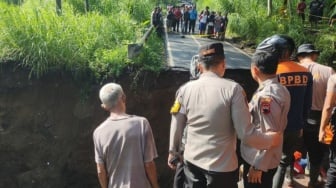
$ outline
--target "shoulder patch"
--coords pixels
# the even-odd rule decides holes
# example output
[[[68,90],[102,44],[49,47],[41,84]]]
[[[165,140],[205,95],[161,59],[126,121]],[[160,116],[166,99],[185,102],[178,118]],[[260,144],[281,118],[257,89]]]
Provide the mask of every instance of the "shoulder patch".
[[[272,99],[269,97],[263,97],[265,98],[260,98],[260,108],[262,113],[267,114],[271,112],[271,103]]]
[[[171,108],[170,112],[171,114],[175,114],[178,113],[181,107],[181,106],[180,102],[176,99],[172,107]]]

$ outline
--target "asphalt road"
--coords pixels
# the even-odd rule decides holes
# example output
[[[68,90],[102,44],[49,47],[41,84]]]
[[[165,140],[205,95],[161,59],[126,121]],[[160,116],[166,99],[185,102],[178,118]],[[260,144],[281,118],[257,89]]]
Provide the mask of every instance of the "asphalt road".
[[[218,41],[213,39],[203,38],[199,37],[199,35],[184,35],[180,33],[171,32],[166,34],[167,41],[168,61],[168,66],[174,68],[189,69],[190,63],[191,58],[196,55],[200,46],[204,44],[215,42],[223,42],[226,59],[226,69],[250,69],[250,62],[251,60],[248,54],[241,50],[235,47],[229,43],[224,41]]]

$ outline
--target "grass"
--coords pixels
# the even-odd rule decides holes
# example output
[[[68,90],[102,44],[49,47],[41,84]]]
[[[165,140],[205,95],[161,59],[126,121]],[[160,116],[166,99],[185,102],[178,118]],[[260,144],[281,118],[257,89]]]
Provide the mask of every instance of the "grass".
[[[134,4],[129,4],[121,3],[113,4],[114,7],[119,7],[113,12],[99,9],[105,5],[101,2],[97,5],[92,7],[93,10],[87,13],[83,13],[80,8],[74,6],[74,1],[69,1],[73,4],[63,3],[61,16],[56,14],[53,2],[44,2],[29,0],[19,6],[14,4],[0,3],[0,58],[2,62],[11,61],[18,62],[21,66],[29,68],[31,72],[30,76],[34,76],[39,77],[51,71],[69,71],[76,75],[84,74],[91,71],[97,80],[104,79],[111,76],[118,76],[128,65],[145,65],[143,67],[156,70],[161,68],[161,57],[155,56],[148,61],[146,56],[142,55],[143,58],[127,59],[127,44],[134,43],[143,35],[145,28],[149,27],[150,11],[151,4],[147,1],[137,2],[133,1]],[[144,53],[160,54],[163,46],[163,42],[157,38],[152,38],[150,42],[146,45]],[[112,6],[111,2],[102,1],[108,3]],[[161,43],[162,48],[158,48]],[[146,13],[147,17],[143,17]]]

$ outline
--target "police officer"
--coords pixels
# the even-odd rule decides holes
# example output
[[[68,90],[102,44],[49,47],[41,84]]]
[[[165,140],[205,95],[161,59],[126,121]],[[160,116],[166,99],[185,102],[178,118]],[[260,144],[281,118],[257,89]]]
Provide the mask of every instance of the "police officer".
[[[278,146],[281,141],[281,135],[275,132],[263,133],[255,129],[250,122],[250,116],[244,92],[240,85],[232,81],[222,78],[225,71],[225,59],[223,45],[222,43],[212,43],[200,47],[199,54],[200,68],[201,74],[199,79],[191,81],[180,87],[177,93],[175,102],[171,109],[172,118],[171,123],[168,163],[170,168],[174,169],[177,167],[170,162],[179,150],[184,129],[187,125],[185,136],[184,153],[183,157],[184,161],[185,187],[216,187],[237,188],[238,168],[236,152],[236,133],[243,142],[259,149],[268,149],[274,146]]]
[[[309,169],[309,174],[310,180],[308,186],[310,188],[314,188],[319,186],[318,177],[320,173],[322,162],[324,158],[324,154],[328,153],[328,147],[318,141],[319,129],[321,117],[324,101],[326,94],[327,84],[329,77],[335,72],[332,68],[324,65],[318,64],[316,61],[318,57],[320,52],[316,50],[314,45],[307,43],[308,44],[303,44],[298,47],[297,54],[298,59],[301,65],[305,67],[312,73],[313,77],[313,90],[312,105],[307,122],[307,127],[306,125],[303,131],[303,135],[304,143],[307,149],[309,157],[310,168]]]
[[[251,71],[253,79],[258,82],[259,87],[252,98],[251,102],[249,104],[250,111],[252,116],[252,125],[263,132],[272,131],[281,132],[283,133],[287,125],[287,115],[290,105],[290,95],[286,87],[280,84],[276,76],[276,72],[278,64],[278,57],[276,54],[262,51],[258,51],[252,56]],[[273,177],[280,162],[282,151],[282,144],[267,150],[258,150],[242,142],[241,147],[241,153],[244,160],[244,166],[243,175],[245,188],[271,188],[273,183]]]
[[[279,57],[279,62],[277,70],[277,75],[280,83],[288,88],[291,98],[290,109],[287,118],[288,122],[284,134],[284,138],[282,156],[279,166],[273,180],[273,188],[282,188],[282,184],[283,184],[287,167],[290,166],[291,170],[290,180],[289,184],[293,184],[293,165],[294,159],[293,155],[299,144],[302,139],[302,133],[304,125],[311,107],[312,95],[312,74],[304,67],[299,65],[290,59],[295,49],[295,43],[293,39],[285,35],[274,35],[268,38],[267,38],[258,45],[257,50],[263,50],[272,53],[278,53]]]

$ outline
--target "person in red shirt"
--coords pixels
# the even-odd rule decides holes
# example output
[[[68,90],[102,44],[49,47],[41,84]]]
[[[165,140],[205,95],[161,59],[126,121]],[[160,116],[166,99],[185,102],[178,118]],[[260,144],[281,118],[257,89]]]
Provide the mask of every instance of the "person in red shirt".
[[[180,22],[180,21],[182,17],[182,13],[180,9],[180,7],[176,7],[174,11],[175,19],[175,25],[173,29],[173,31],[177,30],[175,31],[179,32]]]
[[[299,17],[301,17],[302,21],[303,24],[305,21],[305,13],[306,5],[305,0],[301,0],[297,5],[297,12]]]

